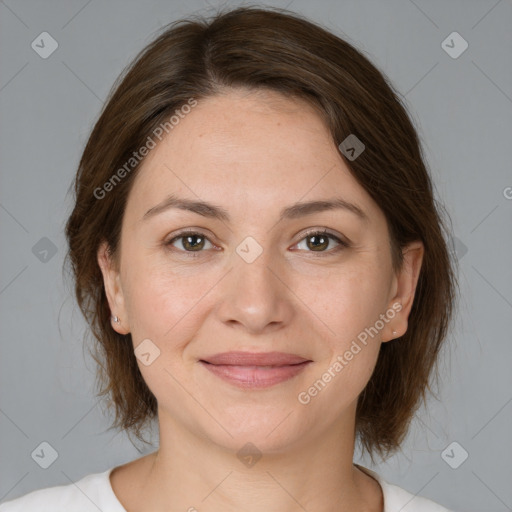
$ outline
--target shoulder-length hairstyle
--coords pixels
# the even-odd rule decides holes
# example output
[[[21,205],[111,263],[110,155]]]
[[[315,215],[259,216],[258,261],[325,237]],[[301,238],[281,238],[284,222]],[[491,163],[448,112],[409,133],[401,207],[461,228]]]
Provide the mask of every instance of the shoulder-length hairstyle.
[[[398,339],[382,344],[374,372],[358,400],[356,419],[356,437],[373,460],[374,453],[386,457],[400,447],[414,413],[426,398],[426,389],[432,392],[432,377],[438,378],[438,355],[449,329],[456,296],[457,277],[454,270],[456,263],[448,247],[449,232],[440,211],[445,209],[436,201],[416,131],[399,96],[383,75],[363,54],[341,38],[287,10],[245,7],[219,13],[210,19],[194,17],[171,24],[137,56],[118,79],[93,129],[80,161],[74,185],[75,205],[65,227],[69,250],[66,261],[70,261],[78,304],[95,338],[93,357],[97,363],[96,384],[100,385],[98,396],[107,396],[109,407],[115,407],[115,420],[110,428],[120,428],[144,441],[140,431],[157,416],[157,402],[142,377],[136,361],[130,335],[120,335],[111,328],[111,315],[97,258],[97,251],[102,241],[107,241],[111,257],[117,262],[122,219],[128,195],[140,163],[127,170],[126,164],[156,130],[183,106],[220,93],[228,88],[267,89],[309,102],[325,122],[337,147],[352,133],[365,144],[365,149],[356,160],[345,160],[354,177],[380,207],[387,219],[394,269],[399,270],[402,264],[402,248],[409,242],[421,240],[426,248],[406,333]]]

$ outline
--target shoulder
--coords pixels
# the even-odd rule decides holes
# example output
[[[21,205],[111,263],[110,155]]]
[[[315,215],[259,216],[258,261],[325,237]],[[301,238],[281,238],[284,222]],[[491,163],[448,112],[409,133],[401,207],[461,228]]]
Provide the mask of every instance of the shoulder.
[[[356,466],[371,476],[378,481],[382,489],[384,501],[384,512],[452,512],[452,511],[429,499],[415,495],[398,486],[388,482],[375,472],[359,465]]]
[[[66,485],[57,486],[36,490],[10,501],[0,504],[0,512],[96,512],[100,510],[107,510],[111,512],[126,512],[117,499],[110,484],[109,475],[113,468],[106,471],[87,475],[76,482]]]

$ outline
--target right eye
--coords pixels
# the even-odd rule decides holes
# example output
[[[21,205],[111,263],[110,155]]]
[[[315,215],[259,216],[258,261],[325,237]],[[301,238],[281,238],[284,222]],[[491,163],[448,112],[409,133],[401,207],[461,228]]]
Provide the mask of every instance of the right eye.
[[[204,247],[206,242],[212,244],[205,235],[199,232],[193,231],[186,231],[181,233],[174,237],[165,244],[167,246],[171,246],[174,248],[171,250],[177,250],[181,252],[190,253],[197,253],[203,252]],[[182,250],[174,246],[175,242],[179,242],[181,244]],[[195,254],[192,256],[196,256]]]

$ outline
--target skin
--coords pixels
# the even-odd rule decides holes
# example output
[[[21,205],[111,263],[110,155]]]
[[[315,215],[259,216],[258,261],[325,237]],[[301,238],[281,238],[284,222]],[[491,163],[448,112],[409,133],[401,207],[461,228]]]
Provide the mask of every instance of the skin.
[[[405,247],[403,269],[393,272],[387,222],[382,211],[352,175],[318,114],[308,104],[272,92],[229,90],[200,102],[147,156],[133,184],[122,223],[119,263],[110,260],[103,244],[97,253],[112,314],[121,319],[111,327],[121,334],[131,333],[134,347],[149,338],[161,353],[148,367],[137,360],[142,375],[158,402],[160,450],[115,469],[111,475],[112,488],[128,512],[148,510],[279,512],[304,511],[333,512],[383,511],[380,484],[353,465],[355,412],[358,397],[371,377],[381,344],[405,334],[424,250],[420,241]],[[293,353],[313,361],[302,373],[273,387],[255,390],[238,388],[205,370],[198,359],[232,350],[259,352],[278,351]],[[355,338],[398,302],[403,307],[306,406],[298,401],[298,394],[308,389],[348,349]],[[336,209],[278,222],[279,210],[297,202],[331,199],[338,196],[359,206],[369,218],[365,223],[348,210]],[[216,204],[231,215],[228,222],[173,208],[142,221],[144,214],[170,194]],[[260,257],[248,264],[235,250],[250,235],[263,248]],[[249,441],[264,455],[255,465],[246,468],[236,454]],[[351,245],[335,251],[340,245],[334,238],[315,251],[321,240],[306,237],[307,230],[326,229]],[[195,238],[191,244],[203,246],[198,253],[182,238],[166,246],[184,227],[200,231],[207,239]]]

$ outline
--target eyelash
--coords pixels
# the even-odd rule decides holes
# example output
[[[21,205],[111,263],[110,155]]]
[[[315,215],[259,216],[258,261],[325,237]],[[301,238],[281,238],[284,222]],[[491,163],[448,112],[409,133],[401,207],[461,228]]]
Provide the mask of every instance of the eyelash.
[[[304,234],[299,243],[308,238],[314,236],[323,236],[335,241],[339,244],[338,246],[333,249],[326,251],[318,251],[322,255],[331,255],[341,250],[350,246],[348,243],[342,240],[327,230],[313,230]],[[191,236],[198,236],[212,243],[203,233],[191,230],[189,231],[183,231],[164,244],[171,250],[187,254],[194,258],[200,256],[205,250],[195,251],[190,251],[177,249],[171,245],[177,240]],[[316,251],[305,251],[308,252],[315,253]]]

